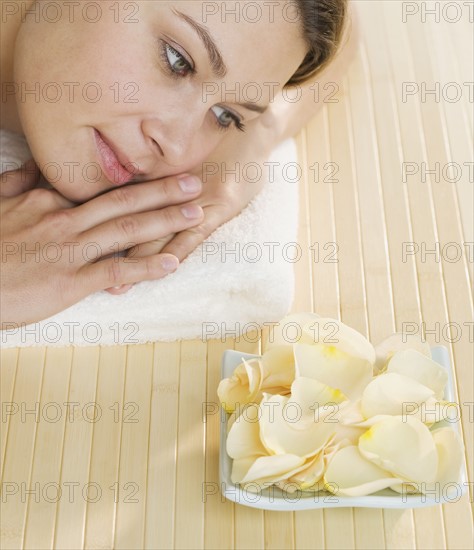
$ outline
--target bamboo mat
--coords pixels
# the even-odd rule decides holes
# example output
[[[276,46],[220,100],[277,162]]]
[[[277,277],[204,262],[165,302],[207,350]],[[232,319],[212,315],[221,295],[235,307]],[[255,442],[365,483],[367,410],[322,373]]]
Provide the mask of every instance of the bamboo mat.
[[[472,491],[455,503],[417,510],[341,509],[289,512],[260,511],[222,500],[218,487],[218,415],[213,413],[223,350],[230,348],[257,354],[265,348],[266,334],[250,333],[238,340],[89,348],[27,348],[1,351],[1,400],[19,405],[16,415],[2,414],[0,457],[2,461],[1,548],[169,549],[174,548],[329,549],[380,548],[472,549]],[[301,193],[300,243],[304,255],[295,265],[297,284],[294,311],[313,310],[323,315],[339,318],[377,342],[397,329],[426,330],[429,344],[447,346],[455,368],[470,483],[474,481],[472,300],[473,260],[466,243],[473,243],[472,102],[466,82],[472,82],[471,28],[466,3],[458,2],[462,17],[455,23],[455,5],[443,13],[443,2],[438,2],[439,20],[420,11],[434,3],[360,1],[353,3],[360,19],[360,42],[353,63],[338,83],[339,91],[331,98],[334,87],[320,87],[321,110],[297,138],[304,171]],[[439,82],[440,97],[421,94],[423,82],[432,90]],[[440,257],[428,253],[439,243]],[[38,416],[26,413],[37,404]],[[206,402],[209,414],[201,414]]]

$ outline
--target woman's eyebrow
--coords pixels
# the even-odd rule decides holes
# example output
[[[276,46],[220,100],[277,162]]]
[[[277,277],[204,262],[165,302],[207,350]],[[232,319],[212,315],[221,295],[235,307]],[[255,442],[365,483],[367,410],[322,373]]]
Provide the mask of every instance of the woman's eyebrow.
[[[212,37],[206,28],[189,16],[173,8],[172,7],[172,12],[185,21],[194,29],[201,39],[205,47],[208,54],[213,73],[216,78],[223,78],[227,73],[227,68],[224,62],[221,54]]]
[[[222,78],[226,75],[228,70],[225,64],[221,54],[218,48],[208,30],[191,17],[173,8],[170,10],[176,15],[186,22],[194,29],[201,39],[208,54],[213,73],[216,78]],[[263,113],[267,110],[268,106],[262,106],[255,103],[246,102],[237,104],[249,110],[260,113]]]

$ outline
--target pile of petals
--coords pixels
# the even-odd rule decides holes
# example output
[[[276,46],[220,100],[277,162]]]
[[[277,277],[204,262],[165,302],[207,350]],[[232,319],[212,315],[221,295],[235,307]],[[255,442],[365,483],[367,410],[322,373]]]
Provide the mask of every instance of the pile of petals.
[[[336,320],[308,313],[287,316],[276,326],[263,357],[241,362],[231,377],[220,381],[218,393],[221,404],[228,414],[226,451],[233,460],[231,479],[245,489],[257,492],[273,484],[290,493],[297,490],[314,492],[324,490],[344,496],[363,496],[388,488],[400,493],[432,493],[458,481],[463,459],[463,445],[457,433],[449,424],[458,413],[455,404],[442,400],[448,379],[446,369],[431,359],[430,346],[415,335],[396,333],[375,347],[360,333]]]

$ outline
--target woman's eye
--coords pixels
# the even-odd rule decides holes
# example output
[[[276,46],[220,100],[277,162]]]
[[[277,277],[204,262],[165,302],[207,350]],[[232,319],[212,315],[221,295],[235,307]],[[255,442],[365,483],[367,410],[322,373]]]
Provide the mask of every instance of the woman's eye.
[[[181,76],[186,76],[188,74],[193,72],[193,68],[183,56],[177,51],[168,44],[164,44],[164,59],[170,70],[175,74]]]
[[[228,129],[233,123],[238,130],[244,131],[245,126],[238,117],[229,111],[219,106],[215,106],[212,108],[215,115],[218,126],[222,129]]]
[[[214,114],[215,114],[218,121],[221,126],[228,127],[231,125],[234,120],[234,118],[232,114],[228,111],[222,108],[223,107],[215,106],[217,107],[213,107]]]

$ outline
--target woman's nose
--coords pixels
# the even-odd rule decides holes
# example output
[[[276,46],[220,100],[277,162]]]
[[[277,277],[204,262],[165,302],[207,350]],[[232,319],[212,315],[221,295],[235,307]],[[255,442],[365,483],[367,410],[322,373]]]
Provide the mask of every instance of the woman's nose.
[[[182,112],[176,116],[157,117],[145,119],[142,123],[142,130],[144,135],[153,142],[153,146],[162,161],[171,166],[179,166],[188,162],[195,154],[196,147],[199,147],[199,142],[203,140],[199,137],[202,132],[203,122],[203,117],[201,113]]]

